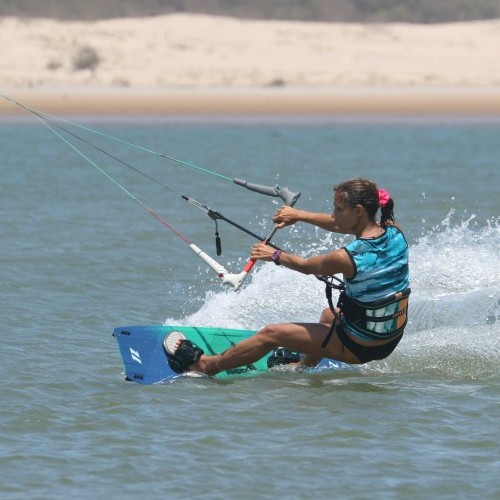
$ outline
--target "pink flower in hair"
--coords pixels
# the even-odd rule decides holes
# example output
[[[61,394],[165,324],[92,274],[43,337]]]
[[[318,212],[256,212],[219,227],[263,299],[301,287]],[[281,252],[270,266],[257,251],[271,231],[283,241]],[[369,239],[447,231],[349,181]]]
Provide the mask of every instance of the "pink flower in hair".
[[[384,189],[380,189],[378,190],[379,202],[379,206],[382,208],[384,208],[390,199],[390,196],[388,192]]]

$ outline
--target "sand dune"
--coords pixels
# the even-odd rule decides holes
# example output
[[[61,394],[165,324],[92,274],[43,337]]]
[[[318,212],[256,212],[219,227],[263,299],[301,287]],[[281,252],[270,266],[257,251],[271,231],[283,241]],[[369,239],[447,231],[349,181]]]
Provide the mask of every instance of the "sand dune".
[[[230,18],[177,14],[143,19],[123,19],[94,22],[63,22],[45,19],[22,20],[15,18],[0,19],[0,45],[2,49],[0,77],[0,90],[60,111],[128,113],[265,112],[347,112],[355,110],[370,112],[421,112],[428,110],[486,113],[500,113],[500,20],[440,25],[412,25],[406,24],[374,25],[235,20]],[[7,113],[5,103],[0,103],[0,112]]]

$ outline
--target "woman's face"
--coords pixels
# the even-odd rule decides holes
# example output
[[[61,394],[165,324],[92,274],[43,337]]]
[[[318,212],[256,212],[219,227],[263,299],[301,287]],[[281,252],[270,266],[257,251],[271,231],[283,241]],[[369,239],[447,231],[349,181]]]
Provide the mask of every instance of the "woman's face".
[[[334,209],[332,216],[337,226],[340,233],[349,234],[355,234],[355,229],[359,221],[359,211],[358,207],[352,207],[346,204],[341,193],[335,191],[334,200]]]

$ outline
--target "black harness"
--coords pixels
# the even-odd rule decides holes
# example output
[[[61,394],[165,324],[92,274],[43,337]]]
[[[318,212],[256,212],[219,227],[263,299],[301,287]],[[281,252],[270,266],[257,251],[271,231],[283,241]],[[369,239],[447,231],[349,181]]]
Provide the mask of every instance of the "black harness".
[[[362,302],[347,296],[345,292],[345,283],[335,276],[326,277],[322,275],[317,277],[326,284],[325,291],[329,306],[337,321],[340,321],[342,314],[346,321],[362,331],[366,336],[375,340],[394,337],[403,332],[407,322],[408,299],[411,292],[410,288],[405,289],[378,300],[369,302]],[[322,349],[326,347],[337,325],[335,320],[321,345]],[[341,290],[337,304],[337,309],[333,306],[332,293],[333,289]]]

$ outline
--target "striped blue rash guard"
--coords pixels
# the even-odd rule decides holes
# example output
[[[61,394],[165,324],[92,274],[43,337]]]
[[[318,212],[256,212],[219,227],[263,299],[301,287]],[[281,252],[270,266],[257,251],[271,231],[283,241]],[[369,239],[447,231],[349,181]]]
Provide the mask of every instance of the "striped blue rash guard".
[[[392,314],[397,313],[401,305],[394,301],[382,308],[367,307],[373,303],[379,303],[399,292],[409,289],[408,245],[401,231],[394,226],[388,226],[380,237],[355,240],[344,248],[354,264],[355,273],[353,278],[345,279],[345,295],[362,305],[366,304],[366,315],[380,318],[368,328],[361,329],[344,317],[342,322],[354,336],[364,340],[381,339],[391,337],[402,324],[403,318],[383,322],[381,318],[385,318]],[[406,307],[403,317],[406,324]]]

